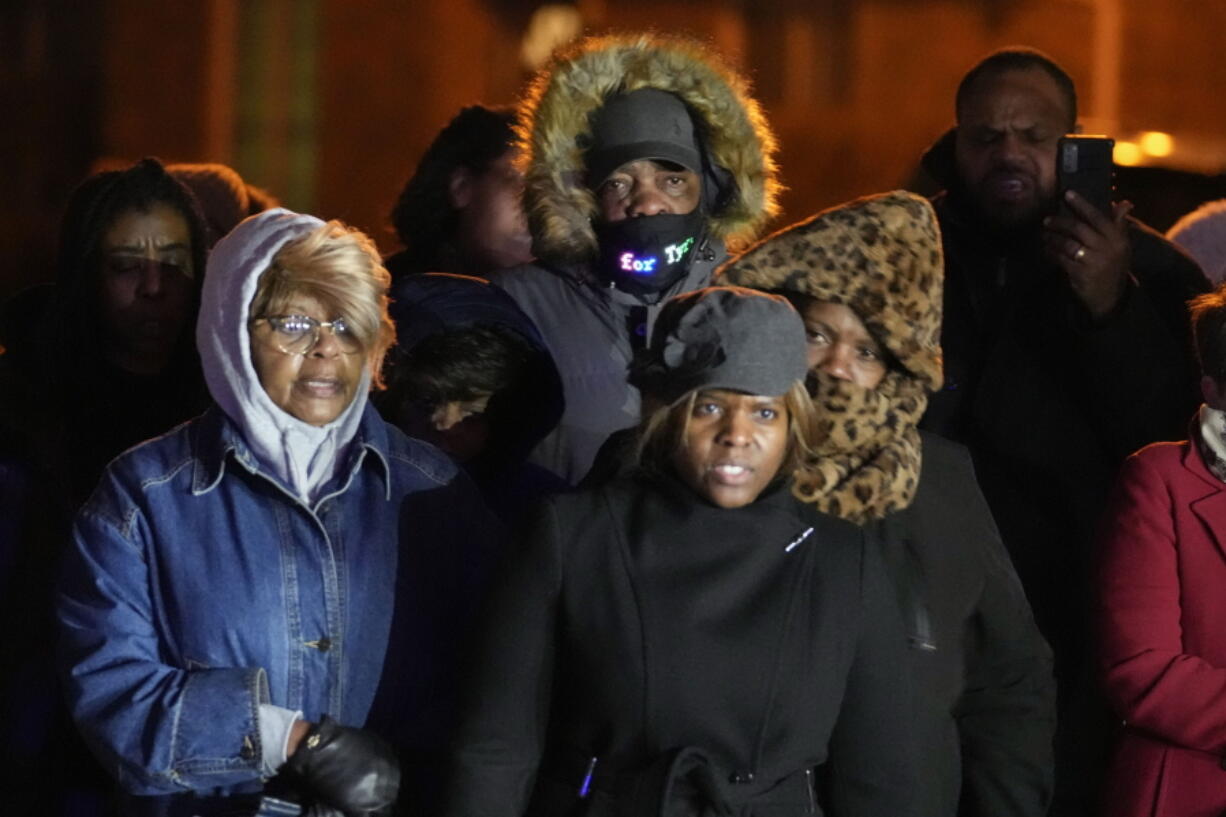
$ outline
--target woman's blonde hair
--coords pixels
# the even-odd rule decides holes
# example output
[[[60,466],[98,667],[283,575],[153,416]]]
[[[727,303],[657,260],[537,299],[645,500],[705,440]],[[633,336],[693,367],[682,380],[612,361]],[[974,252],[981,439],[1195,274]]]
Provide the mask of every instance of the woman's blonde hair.
[[[683,395],[671,404],[664,404],[646,412],[639,426],[634,452],[635,460],[641,468],[663,473],[671,468],[672,457],[683,448],[686,434],[697,398],[705,389],[695,389]],[[788,412],[788,450],[779,472],[790,479],[795,471],[812,453],[817,443],[818,415],[804,384],[797,379],[782,396]],[[645,399],[650,402],[650,396],[645,394]]]
[[[314,298],[332,313],[332,317],[343,316],[367,355],[374,388],[383,389],[382,370],[383,360],[395,337],[394,325],[388,313],[390,277],[372,240],[360,231],[334,220],[283,245],[261,277],[249,311],[252,318],[275,314],[297,295]]]

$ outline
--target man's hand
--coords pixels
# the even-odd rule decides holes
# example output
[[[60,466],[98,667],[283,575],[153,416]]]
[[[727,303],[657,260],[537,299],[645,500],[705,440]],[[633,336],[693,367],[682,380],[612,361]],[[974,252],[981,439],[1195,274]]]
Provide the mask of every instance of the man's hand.
[[[1132,207],[1131,203],[1123,202],[1113,204],[1113,216],[1109,218],[1074,192],[1068,190],[1063,197],[1071,213],[1051,216],[1044,220],[1043,243],[1046,256],[1063,269],[1073,290],[1087,308],[1093,320],[1100,320],[1110,314],[1117,306],[1123,293],[1129,271],[1130,249],[1125,220]]]

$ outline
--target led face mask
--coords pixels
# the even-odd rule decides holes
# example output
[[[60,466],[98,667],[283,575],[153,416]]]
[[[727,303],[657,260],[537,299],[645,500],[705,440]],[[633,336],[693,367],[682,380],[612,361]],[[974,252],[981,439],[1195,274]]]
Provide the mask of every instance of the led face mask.
[[[697,207],[694,212],[682,215],[665,214],[625,219],[621,221],[596,225],[596,232],[600,248],[599,267],[602,277],[624,291],[636,294],[653,294],[665,291],[687,274],[704,238],[705,215]]]

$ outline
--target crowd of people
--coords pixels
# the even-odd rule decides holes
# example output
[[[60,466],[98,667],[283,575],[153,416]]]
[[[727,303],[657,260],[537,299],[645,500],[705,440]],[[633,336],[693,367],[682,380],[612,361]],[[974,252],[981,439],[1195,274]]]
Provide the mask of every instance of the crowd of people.
[[[13,639],[0,670],[9,811],[63,816],[422,815],[429,817],[896,817],[1210,817],[1226,810],[1226,642],[1216,630],[1226,549],[1226,304],[1211,205],[1171,231],[1191,255],[1131,216],[1126,202],[1102,211],[1056,181],[1057,139],[1078,129],[1077,89],[1060,65],[1029,47],[995,51],[970,69],[953,95],[954,125],[922,158],[944,190],[930,200],[904,190],[866,195],[761,237],[777,210],[776,138],[743,77],[705,45],[658,34],[591,38],[558,53],[512,109],[466,107],[437,135],[390,213],[402,249],[384,259],[360,230],[286,209],[225,166],[139,163],[86,178],[65,208],[55,280],[21,292],[0,310],[0,594]]]

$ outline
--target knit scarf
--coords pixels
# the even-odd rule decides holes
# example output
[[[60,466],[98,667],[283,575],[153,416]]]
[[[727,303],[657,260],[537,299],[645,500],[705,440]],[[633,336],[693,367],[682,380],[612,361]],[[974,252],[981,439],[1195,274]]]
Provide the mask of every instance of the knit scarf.
[[[809,390],[819,417],[817,445],[803,457],[795,472],[793,492],[798,498],[831,515],[862,525],[908,506],[915,496],[921,468],[921,444],[916,426],[928,403],[925,388],[917,379],[893,370],[872,390],[817,372],[809,373]]]
[[[1201,404],[1198,415],[1199,434],[1196,441],[1203,459],[1209,469],[1219,480],[1226,482],[1226,412]]]

